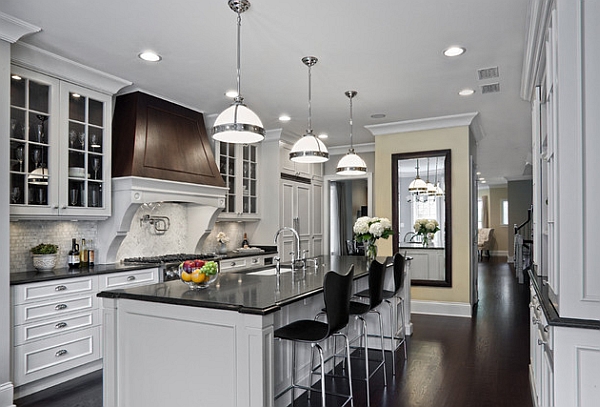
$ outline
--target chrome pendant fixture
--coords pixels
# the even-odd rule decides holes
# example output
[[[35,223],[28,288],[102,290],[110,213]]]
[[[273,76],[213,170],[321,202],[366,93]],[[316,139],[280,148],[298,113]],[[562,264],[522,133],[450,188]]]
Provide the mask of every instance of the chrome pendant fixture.
[[[232,105],[222,112],[217,118],[212,129],[213,139],[222,142],[242,144],[261,142],[265,137],[265,131],[262,123],[259,117],[243,103],[243,98],[241,95],[240,41],[241,37],[241,14],[249,9],[251,3],[247,0],[229,0],[228,3],[230,9],[237,13],[237,94]]]
[[[430,182],[429,173],[429,157],[427,160],[427,177],[426,182],[427,190],[427,194],[431,196],[434,196],[436,192],[436,188],[434,184]]]
[[[419,162],[417,158],[416,172],[416,176],[414,180],[409,184],[408,190],[411,192],[418,193],[422,193],[427,191],[427,186],[425,182],[420,178],[419,173]]]
[[[365,161],[355,153],[353,146],[353,122],[352,99],[357,95],[357,91],[346,91],[345,94],[350,100],[350,150],[338,161],[336,173],[343,175],[360,175],[366,173],[367,169]]]
[[[308,128],[305,134],[293,146],[289,155],[291,161],[302,163],[323,163],[329,159],[329,153],[324,143],[313,134],[311,119],[311,67],[317,63],[318,59],[313,56],[307,56],[301,59],[302,61],[308,68]]]

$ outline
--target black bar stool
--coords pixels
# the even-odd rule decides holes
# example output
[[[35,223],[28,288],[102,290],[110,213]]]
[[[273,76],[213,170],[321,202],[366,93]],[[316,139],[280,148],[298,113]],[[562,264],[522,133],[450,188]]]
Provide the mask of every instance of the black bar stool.
[[[277,395],[276,399],[292,389],[292,406],[294,402],[294,389],[299,388],[312,392],[317,390],[310,386],[306,386],[296,383],[295,371],[296,353],[296,346],[298,342],[308,343],[318,350],[320,360],[321,394],[322,406],[325,407],[327,394],[346,398],[345,405],[349,402],[353,406],[353,397],[351,379],[350,352],[349,341],[347,335],[340,331],[347,327],[349,319],[349,311],[354,269],[353,264],[346,275],[341,275],[333,271],[327,272],[324,278],[324,291],[325,313],[327,317],[327,323],[315,320],[298,320],[275,330],[274,337],[278,339],[292,341],[292,382],[290,386]],[[334,392],[326,393],[325,382],[324,354],[320,343],[332,336],[340,336],[344,338],[346,349],[346,365],[349,390],[349,394],[342,394]],[[313,369],[310,370],[312,377]]]
[[[360,379],[366,380],[366,386],[367,406],[370,406],[370,378],[383,366],[384,384],[387,387],[387,378],[385,364],[385,353],[383,325],[381,316],[377,308],[382,302],[385,266],[374,259],[369,266],[368,285],[369,283],[368,293],[369,303],[354,301],[350,301],[350,315],[353,315],[362,322],[362,329],[360,335],[352,341],[360,339],[364,353],[365,373],[365,377]],[[368,313],[373,313],[378,316],[381,345],[381,359],[371,373],[369,363],[368,332],[367,322],[365,318]],[[364,340],[364,347],[362,345]]]
[[[405,276],[405,257],[398,253],[396,253],[393,258],[394,291],[384,290],[382,294],[383,300],[389,306],[390,314],[390,335],[384,337],[390,341],[392,356],[392,374],[395,375],[395,352],[400,346],[404,345],[404,354],[405,360],[407,359],[406,336],[405,325],[404,300],[400,294],[404,286]],[[354,294],[358,297],[369,297],[370,293],[367,289]],[[401,324],[398,326],[398,307],[400,308]]]

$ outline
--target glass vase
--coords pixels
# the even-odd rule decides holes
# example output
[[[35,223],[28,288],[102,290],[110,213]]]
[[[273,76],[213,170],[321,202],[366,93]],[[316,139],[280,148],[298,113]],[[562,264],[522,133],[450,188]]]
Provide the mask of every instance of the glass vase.
[[[377,255],[377,251],[378,249],[376,243],[375,245],[375,240],[370,240],[365,242],[365,255],[368,262],[369,263],[376,259]]]

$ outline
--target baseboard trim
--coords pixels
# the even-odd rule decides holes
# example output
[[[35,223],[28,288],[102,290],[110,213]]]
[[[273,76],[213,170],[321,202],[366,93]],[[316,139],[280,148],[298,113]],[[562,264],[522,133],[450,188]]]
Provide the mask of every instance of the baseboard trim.
[[[472,316],[472,308],[469,303],[447,302],[413,300],[412,300],[411,301],[411,313],[448,316],[464,317],[471,318]]]
[[[0,407],[17,407],[13,403],[13,384],[10,382],[5,382],[7,383],[0,384]]]

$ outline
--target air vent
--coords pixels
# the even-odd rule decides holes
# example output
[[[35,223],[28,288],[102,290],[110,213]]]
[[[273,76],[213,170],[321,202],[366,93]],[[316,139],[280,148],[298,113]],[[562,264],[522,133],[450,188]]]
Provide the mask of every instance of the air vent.
[[[481,88],[481,92],[482,94],[499,92],[500,91],[500,87],[499,83],[492,83],[490,84],[482,85]]]
[[[499,77],[499,74],[498,67],[492,67],[490,68],[479,69],[478,72],[478,79],[480,80],[484,80],[488,79],[497,78]]]

